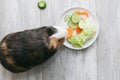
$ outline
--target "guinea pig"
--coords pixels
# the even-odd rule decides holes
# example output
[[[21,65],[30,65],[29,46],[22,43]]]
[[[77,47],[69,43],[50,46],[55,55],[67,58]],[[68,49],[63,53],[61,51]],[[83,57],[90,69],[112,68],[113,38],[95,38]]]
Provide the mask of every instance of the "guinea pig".
[[[9,71],[15,73],[23,72],[28,70],[34,67],[35,66],[39,65],[45,62],[57,52],[58,48],[62,46],[67,34],[67,32],[66,30],[56,26],[44,26],[36,29],[26,30],[14,33],[9,34],[3,38],[1,42],[0,43],[0,61],[3,67],[5,68]]]

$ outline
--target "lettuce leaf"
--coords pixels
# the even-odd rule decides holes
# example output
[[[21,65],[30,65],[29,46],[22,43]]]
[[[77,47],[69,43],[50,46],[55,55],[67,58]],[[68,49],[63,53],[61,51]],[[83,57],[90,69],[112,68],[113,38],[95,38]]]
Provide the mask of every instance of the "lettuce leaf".
[[[92,38],[93,38],[96,32],[96,28],[94,27],[85,27],[81,33],[73,36],[67,40],[69,41],[68,42],[72,44],[73,46],[78,48],[82,48],[83,46],[86,42],[87,41]]]

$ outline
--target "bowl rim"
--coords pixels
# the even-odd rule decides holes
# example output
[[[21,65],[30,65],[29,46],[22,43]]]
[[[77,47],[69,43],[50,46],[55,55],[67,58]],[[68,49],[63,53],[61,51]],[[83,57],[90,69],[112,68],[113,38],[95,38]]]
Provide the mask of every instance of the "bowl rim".
[[[94,38],[91,42],[91,44],[88,44],[88,46],[81,48],[74,48],[76,47],[72,48],[68,46],[67,45],[66,46],[64,41],[64,45],[64,46],[70,49],[75,50],[81,50],[85,49],[89,47],[93,44],[94,44],[99,34],[99,30],[100,28],[98,19],[96,15],[97,14],[95,14],[89,10],[85,8],[81,7],[70,7],[72,8],[65,9],[60,15],[57,19],[56,24],[57,26],[57,24],[60,19],[64,14],[72,9],[78,9],[76,8],[81,9],[87,11],[91,14],[92,14],[95,19],[95,20],[97,23],[96,22],[97,30],[96,34]]]

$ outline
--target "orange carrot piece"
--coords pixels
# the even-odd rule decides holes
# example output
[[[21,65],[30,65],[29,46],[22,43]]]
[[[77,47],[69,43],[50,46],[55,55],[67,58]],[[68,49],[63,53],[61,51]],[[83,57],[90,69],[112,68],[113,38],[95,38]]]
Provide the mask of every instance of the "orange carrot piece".
[[[88,17],[89,17],[89,13],[86,11],[85,11],[80,14],[85,15]]]
[[[80,12],[82,11],[76,10],[75,12],[80,15],[84,15],[88,17],[89,17],[89,13],[86,11]]]
[[[76,12],[76,13],[80,15],[82,12],[78,10],[74,12]]]
[[[82,29],[77,26],[76,29],[76,33],[79,34],[81,33]]]
[[[73,32],[72,28],[67,28],[68,33],[67,38],[68,38],[72,37],[73,33]]]

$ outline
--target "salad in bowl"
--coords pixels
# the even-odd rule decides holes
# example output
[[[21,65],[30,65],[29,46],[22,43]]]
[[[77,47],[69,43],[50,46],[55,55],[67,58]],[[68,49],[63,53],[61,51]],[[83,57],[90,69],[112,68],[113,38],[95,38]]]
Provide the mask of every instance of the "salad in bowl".
[[[98,21],[97,20],[96,16],[89,11],[83,8],[75,7],[77,8],[72,8],[67,10],[61,15],[56,24],[59,25],[60,25],[64,28],[67,29],[68,33],[67,38],[64,44],[65,46],[69,48],[78,50],[86,48],[90,46],[96,39],[98,35],[99,29]]]

